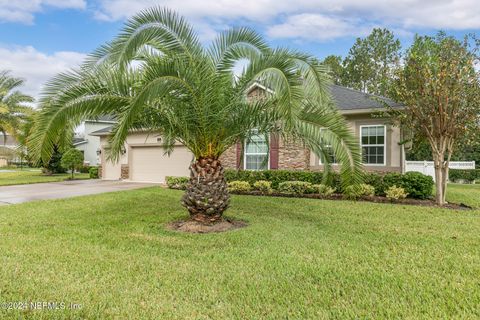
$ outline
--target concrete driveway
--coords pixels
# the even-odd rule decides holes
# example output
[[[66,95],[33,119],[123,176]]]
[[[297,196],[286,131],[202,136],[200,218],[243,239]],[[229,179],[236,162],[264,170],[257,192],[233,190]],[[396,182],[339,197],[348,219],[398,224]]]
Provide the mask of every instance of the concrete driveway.
[[[158,185],[158,184],[128,182],[122,181],[83,180],[77,180],[73,181],[58,182],[5,186],[0,186],[0,205],[14,204],[38,200],[55,199],[66,198],[85,195],[98,194],[108,192],[136,189]]]

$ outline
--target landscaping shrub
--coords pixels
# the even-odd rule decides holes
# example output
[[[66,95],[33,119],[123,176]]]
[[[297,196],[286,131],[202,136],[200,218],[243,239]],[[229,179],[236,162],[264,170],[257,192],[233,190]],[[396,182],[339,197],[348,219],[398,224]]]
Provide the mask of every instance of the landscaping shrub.
[[[335,191],[335,189],[329,186],[322,184],[315,184],[311,186],[312,192],[312,193],[328,196],[332,195]]]
[[[79,167],[78,171],[81,173],[89,173],[90,171],[90,169],[91,167],[87,165],[82,165],[84,166]]]
[[[405,174],[393,173],[389,173],[384,176],[383,180],[386,189],[392,186],[398,186],[403,188],[409,197],[421,199],[425,199],[429,198],[432,194],[434,183],[433,178],[418,172],[408,172]]]
[[[263,180],[258,180],[260,181],[256,181],[253,185],[253,188],[256,190],[267,194],[272,193],[272,189],[271,184],[273,184],[269,181]]]
[[[471,183],[475,181],[476,180],[480,180],[480,169],[468,170],[454,169],[450,169],[449,172],[449,180],[453,182],[455,182],[461,180],[465,180]]]
[[[312,191],[312,185],[310,182],[300,181],[287,181],[285,182],[281,182],[278,187],[278,191],[291,194],[295,194],[299,195],[309,193],[313,192]]]
[[[246,181],[233,181],[228,183],[228,190],[231,192],[247,192],[251,190],[251,185]]]
[[[371,196],[375,195],[375,189],[373,186],[366,184],[360,184],[356,185],[352,185],[345,188],[345,192],[344,193],[347,198],[353,200],[355,200],[363,196]]]
[[[270,181],[273,189],[278,189],[280,183],[290,181],[301,181],[308,182],[312,184],[319,184],[323,182],[323,172],[317,171],[284,170],[266,170],[260,171],[238,170],[229,169],[224,171],[227,182],[236,181],[246,181],[253,185],[257,181],[263,180]],[[341,188],[339,174],[332,172],[328,180],[328,184],[338,190]]]
[[[366,184],[373,186],[375,189],[375,195],[384,196],[385,194],[386,187],[383,178],[384,180],[384,175],[379,173],[365,173],[363,177],[363,182]]]
[[[168,188],[173,189],[186,190],[189,179],[188,177],[177,177],[169,176],[165,178]]]
[[[99,177],[98,167],[89,167],[89,173],[88,171],[90,179],[98,179]]]
[[[400,187],[398,187],[394,185],[394,186],[389,187],[386,191],[386,197],[393,200],[405,199],[406,198],[408,194],[406,193],[404,188]]]

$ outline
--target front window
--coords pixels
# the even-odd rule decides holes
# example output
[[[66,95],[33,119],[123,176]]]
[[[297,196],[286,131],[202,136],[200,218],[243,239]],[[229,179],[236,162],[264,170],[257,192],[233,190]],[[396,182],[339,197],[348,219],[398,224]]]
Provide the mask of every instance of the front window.
[[[249,140],[245,144],[245,162],[244,160],[246,170],[268,170],[268,143],[266,135],[259,134],[254,130]]]
[[[322,143],[324,152],[325,154],[320,155],[319,162],[320,165],[322,165],[327,161],[323,161],[325,160],[324,157],[328,157],[329,163],[334,165],[338,164],[336,157],[333,151],[333,149],[331,145],[327,143],[322,139]],[[322,132],[325,129],[321,129]]]
[[[362,160],[364,164],[375,165],[385,165],[385,126],[381,125],[371,125],[367,126],[360,126],[361,135]]]

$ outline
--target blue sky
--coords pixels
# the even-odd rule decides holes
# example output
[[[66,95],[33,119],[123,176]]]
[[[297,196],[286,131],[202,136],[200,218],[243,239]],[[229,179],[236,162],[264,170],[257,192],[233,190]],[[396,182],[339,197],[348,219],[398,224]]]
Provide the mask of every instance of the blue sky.
[[[43,83],[55,74],[79,64],[88,53],[117,34],[126,18],[142,9],[154,5],[168,6],[187,17],[198,31],[203,42],[208,43],[217,32],[232,26],[249,26],[262,33],[273,46],[286,46],[298,49],[322,58],[329,54],[346,55],[356,37],[366,36],[374,27],[386,27],[392,30],[406,47],[410,44],[415,33],[432,34],[441,29],[459,37],[468,32],[480,32],[480,8],[476,0],[399,0],[395,1],[363,0],[230,0],[86,0],[0,0],[0,69],[10,69],[13,74],[26,80],[25,91],[37,97]]]

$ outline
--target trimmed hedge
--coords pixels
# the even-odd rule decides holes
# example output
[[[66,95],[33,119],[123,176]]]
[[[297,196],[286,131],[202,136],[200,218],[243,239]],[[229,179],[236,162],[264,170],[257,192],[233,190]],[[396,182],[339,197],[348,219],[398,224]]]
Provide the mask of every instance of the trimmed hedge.
[[[259,171],[235,170],[229,169],[225,171],[225,177],[227,182],[242,181],[246,182],[255,189],[267,192],[269,188],[265,186],[265,190],[261,190],[260,185],[269,182],[274,190],[283,191],[279,189],[291,188],[291,182],[306,182],[308,186],[305,193],[314,193],[318,186],[312,189],[312,186],[322,184],[323,176],[323,172],[315,171],[306,171],[272,170]],[[434,182],[432,178],[417,172],[409,172],[405,174],[395,173],[379,174],[381,173],[365,173],[363,176],[363,183],[374,188],[374,194],[380,196],[385,196],[388,189],[394,186],[404,189],[409,198],[425,199],[430,197],[432,194]],[[338,193],[346,194],[341,185],[340,177],[338,173],[331,173],[329,180],[326,185],[334,190]],[[184,177],[167,177],[167,183],[170,188],[184,189],[189,178]],[[325,193],[332,193],[329,189]],[[289,182],[286,186],[284,182]],[[294,188],[298,186],[294,183]],[[351,192],[357,190],[349,190]],[[306,185],[302,183],[300,185]]]
[[[172,189],[186,190],[189,179],[188,177],[182,177],[168,176],[165,178],[167,186]]]
[[[99,177],[98,167],[92,167],[94,166],[90,167],[89,168],[89,173],[88,171],[90,179],[98,179]]]
[[[480,169],[467,170],[457,169],[450,169],[449,172],[449,180],[452,181],[465,180],[471,182],[472,182],[476,180],[480,180]]]
[[[393,186],[402,187],[408,195],[408,197],[420,199],[426,199],[431,196],[433,191],[434,181],[432,177],[423,174],[418,172],[408,172],[403,175],[399,173],[390,173],[386,174],[383,178],[383,184],[384,188],[383,192],[389,188]]]
[[[360,184],[358,185],[351,185],[345,188],[345,192],[344,193],[347,198],[352,200],[356,200],[361,197],[364,196],[373,196],[375,193],[375,188],[372,186],[368,184]]]
[[[248,182],[244,181],[230,181],[232,182],[228,182],[228,190],[231,192],[247,192],[251,190],[251,186]]]
[[[312,185],[310,182],[298,181],[284,181],[286,182],[281,182],[278,187],[278,191],[290,194],[295,194],[299,195],[304,194],[311,193],[313,192]]]
[[[224,171],[227,182],[236,181],[248,181],[252,186],[255,182],[263,180],[270,181],[273,189],[278,189],[280,183],[290,181],[299,181],[308,182],[312,184],[322,184],[323,172],[317,171],[306,171],[284,170],[270,170],[258,171],[240,170],[240,171],[229,169]],[[336,173],[332,173],[327,184],[337,190],[341,191],[340,180],[340,176]]]

